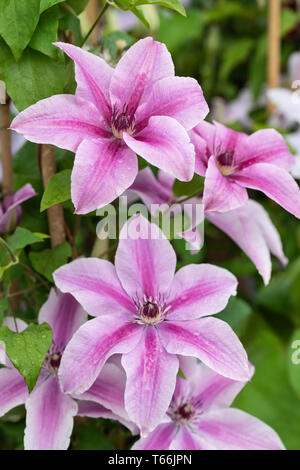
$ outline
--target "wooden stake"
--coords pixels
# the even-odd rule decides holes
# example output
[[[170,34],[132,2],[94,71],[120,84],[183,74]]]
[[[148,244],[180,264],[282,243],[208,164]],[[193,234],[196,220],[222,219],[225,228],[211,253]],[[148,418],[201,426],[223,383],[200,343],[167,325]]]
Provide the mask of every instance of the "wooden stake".
[[[61,205],[56,205],[47,209],[48,220],[49,228],[51,239],[51,246],[54,247],[64,242],[66,238],[64,219],[63,214],[63,210]],[[50,179],[56,172],[56,163],[55,159],[54,148],[50,145],[42,145],[40,158],[41,170],[44,188],[46,187]]]
[[[8,97],[6,104],[0,104],[0,140],[1,144],[2,166],[3,177],[2,178],[2,187],[3,197],[5,197],[13,192],[13,165],[12,161],[11,140],[11,131],[9,130],[10,124],[10,114],[9,99]]]
[[[277,88],[280,83],[280,38],[281,0],[269,0],[268,27],[268,88]],[[268,105],[268,110],[271,114],[275,109],[273,104],[269,102]]]
[[[99,13],[100,9],[99,0],[89,0],[89,2],[85,10],[90,23],[92,25],[96,19]],[[100,25],[98,23],[90,35],[92,45],[95,46],[98,44],[98,38]]]

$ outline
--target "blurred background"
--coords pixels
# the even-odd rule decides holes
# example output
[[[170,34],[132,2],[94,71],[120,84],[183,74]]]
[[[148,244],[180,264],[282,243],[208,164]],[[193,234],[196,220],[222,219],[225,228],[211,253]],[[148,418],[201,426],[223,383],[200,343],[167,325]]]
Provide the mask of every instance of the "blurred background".
[[[283,134],[295,156],[294,177],[300,177],[297,160],[300,156],[300,105],[291,97],[300,85],[300,1],[282,1],[278,28],[270,32],[270,3],[278,0],[185,0],[184,5],[187,12],[186,18],[168,9],[151,5],[141,7],[145,24],[149,23],[152,36],[167,45],[175,63],[176,75],[191,76],[198,79],[210,108],[209,120],[216,119],[235,129],[250,133],[265,127],[274,127]],[[250,195],[265,207],[280,234],[289,263],[284,270],[274,258],[272,280],[266,288],[249,258],[222,232],[207,222],[205,229],[205,242],[200,254],[193,255],[186,251],[184,241],[173,240],[179,259],[179,267],[190,263],[207,262],[222,266],[233,272],[239,279],[238,298],[233,298],[226,309],[219,316],[231,324],[245,346],[256,369],[255,376],[238,397],[234,405],[258,417],[274,428],[279,434],[287,448],[300,450],[300,351],[300,305],[300,222],[262,194],[250,191]],[[116,63],[124,50],[137,39],[148,35],[149,31],[134,14],[111,7],[94,32],[86,48],[100,54],[112,64]],[[134,441],[128,431],[119,424],[108,421],[77,418],[71,448],[78,449],[127,449]],[[101,1],[92,0],[78,17],[61,7],[61,35],[72,34],[75,44],[79,44],[100,11]],[[0,449],[21,448],[24,428],[24,410],[17,409],[0,420]],[[35,160],[29,157],[33,150],[32,144],[18,144],[14,158],[15,174],[20,184],[29,181],[38,191],[39,177],[35,168]],[[95,221],[86,218],[86,224],[78,230],[76,244],[83,254],[95,236]],[[31,202],[31,211],[24,211],[23,227],[30,226],[34,218],[36,231],[45,232],[46,216],[38,214],[38,202]],[[57,151],[58,169],[64,169],[70,157],[67,152]],[[66,84],[66,90],[70,92],[75,88],[71,78]],[[269,93],[269,88],[275,88],[275,93]],[[43,297],[35,301],[42,304]]]

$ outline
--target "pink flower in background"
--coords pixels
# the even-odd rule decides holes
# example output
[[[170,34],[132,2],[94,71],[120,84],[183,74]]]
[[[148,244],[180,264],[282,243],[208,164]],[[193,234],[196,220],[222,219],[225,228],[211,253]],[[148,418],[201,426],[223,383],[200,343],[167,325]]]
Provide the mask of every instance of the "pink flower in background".
[[[237,382],[221,376],[192,358],[181,358],[180,366],[185,378],[177,378],[176,388],[169,408],[167,412],[168,420],[161,424],[146,437],[139,440],[133,446],[133,450],[267,450],[283,450],[284,446],[276,432],[271,428],[258,419],[243,411],[233,408],[229,408],[236,396],[246,384],[242,382]]]
[[[234,210],[226,212],[205,211],[205,218],[224,232],[246,253],[255,265],[263,278],[265,285],[270,281],[272,266],[270,253],[277,257],[282,264],[286,265],[288,261],[283,252],[281,240],[279,235],[268,214],[260,204],[253,200],[249,199],[244,205]],[[172,199],[174,179],[163,172],[159,172],[157,180],[154,176],[149,167],[141,170],[133,184],[127,192],[131,200],[137,196],[141,198],[150,211],[154,204],[163,205],[168,203],[172,204],[176,204],[176,199]],[[185,239],[190,245],[192,251],[195,252],[199,251],[202,242],[200,234],[197,229],[197,223],[200,221],[193,222],[192,216],[190,219],[192,223],[190,228],[184,232],[176,234]],[[183,210],[189,215],[195,213],[193,210],[193,205],[202,203],[202,195],[195,197],[183,204]]]
[[[194,149],[187,132],[202,120],[209,111],[201,89],[196,80],[186,77],[175,77],[172,59],[164,44],[154,41],[149,37],[139,41],[126,52],[114,70],[104,60],[77,47],[64,43],[55,44],[74,60],[77,89],[75,95],[57,95],[41,101],[22,112],[14,119],[11,128],[24,135],[28,140],[39,143],[49,143],[76,152],[71,185],[72,200],[77,213],[87,213],[109,203],[121,194],[133,183],[138,171],[137,153],[150,163],[163,169],[180,180],[187,181],[193,177],[195,160]]]
[[[10,195],[5,198],[2,204],[0,202],[0,233],[9,233],[13,231],[20,222],[22,215],[21,203],[25,202],[27,200],[36,195],[36,193],[30,184],[27,184],[15,193]]]
[[[281,135],[273,129],[264,129],[256,132],[250,136],[230,129],[217,122],[213,125],[203,121],[190,132],[191,139],[195,147],[196,155],[196,173],[205,176],[205,183],[203,199],[205,211],[212,211],[225,212],[241,206],[248,200],[247,188],[260,190],[296,217],[300,218],[300,191],[297,184],[289,172],[294,163],[294,159]]]
[[[161,421],[169,405],[174,390],[178,368],[178,355],[184,354],[196,357],[221,374],[239,380],[247,380],[249,376],[246,352],[232,329],[224,322],[210,316],[224,309],[231,295],[235,295],[237,282],[234,276],[224,269],[207,264],[186,266],[175,274],[176,256],[170,243],[155,224],[149,224],[145,218],[139,215],[131,218],[122,228],[114,266],[110,262],[96,258],[78,259],[56,270],[54,274],[55,284],[64,292],[71,293],[90,315],[97,317],[83,325],[74,336],[64,352],[59,373],[64,392],[75,394],[82,393],[93,385],[107,358],[117,353],[122,354],[122,364],[126,372],[125,407],[131,421],[137,424],[144,435],[154,429]]]

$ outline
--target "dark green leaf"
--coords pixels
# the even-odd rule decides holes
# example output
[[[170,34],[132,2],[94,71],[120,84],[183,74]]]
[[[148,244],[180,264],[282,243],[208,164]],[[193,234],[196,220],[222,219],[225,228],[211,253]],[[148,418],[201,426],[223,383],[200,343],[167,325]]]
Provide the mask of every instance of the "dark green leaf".
[[[65,71],[64,62],[53,59],[29,48],[24,52],[19,62],[15,61],[4,41],[0,40],[0,67],[3,79],[6,85],[7,91],[18,109],[20,111],[42,99],[57,94],[62,93],[65,79]]]
[[[133,2],[132,2],[135,6],[144,5],[159,5],[176,11],[182,15],[186,17],[186,13],[185,9],[179,0],[137,0]]]
[[[187,196],[189,196],[198,192],[199,194],[203,191],[204,187],[204,177],[198,176],[200,175],[195,174],[192,180],[188,182],[184,182],[177,180],[176,179],[173,185],[173,192],[176,197]]]
[[[0,0],[0,33],[5,41],[9,46],[16,60],[20,59],[23,51],[29,43],[30,40],[39,21],[40,7],[40,0],[28,0],[24,1],[16,0]]]
[[[58,21],[58,8],[56,6],[44,12],[40,17],[40,19],[36,29],[30,42],[30,47],[45,54],[51,56],[49,57],[57,58],[61,51],[51,43],[57,41],[59,19]]]
[[[59,3],[61,3],[65,0],[40,0],[40,13],[44,12],[46,10]]]
[[[67,0],[67,2],[76,13],[77,14],[79,14],[84,10],[88,3],[88,0]]]
[[[71,256],[72,252],[71,246],[66,241],[52,249],[47,249],[42,251],[36,252],[31,252],[29,255],[30,260],[34,269],[39,273],[46,277],[49,281],[53,282],[53,278],[52,274],[57,268],[67,263],[69,257]]]
[[[46,323],[42,323],[41,325],[31,324],[21,333],[12,332],[8,327],[0,327],[0,340],[4,342],[6,352],[9,358],[17,369],[23,376],[30,392],[33,390],[39,375],[44,360],[47,352],[50,347],[52,340],[52,332],[50,326]]]
[[[70,199],[71,197],[71,170],[67,169],[53,175],[49,181],[42,198],[41,203],[41,212],[48,208],[56,204],[61,203]]]

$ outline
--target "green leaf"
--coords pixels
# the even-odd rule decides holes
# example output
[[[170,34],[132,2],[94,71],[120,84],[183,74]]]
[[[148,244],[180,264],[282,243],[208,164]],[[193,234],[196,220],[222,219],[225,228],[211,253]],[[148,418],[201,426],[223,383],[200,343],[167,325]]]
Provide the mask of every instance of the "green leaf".
[[[45,237],[45,235],[41,234],[33,233],[26,229],[21,227],[17,227],[13,235],[10,236],[7,240],[7,242],[11,249],[14,251],[22,249],[27,246],[36,243],[43,241]]]
[[[216,317],[221,319],[229,324],[238,336],[241,337],[245,332],[249,322],[252,312],[252,308],[244,300],[235,297],[231,297],[225,309],[220,313]]]
[[[249,360],[255,365],[255,371],[254,376],[238,396],[233,405],[257,417],[276,430],[288,449],[300,450],[299,433],[300,411],[300,400],[289,383],[286,360],[286,355],[281,343],[275,334],[272,332],[259,316],[252,318],[248,330],[247,336],[241,339],[249,355]]]
[[[59,3],[61,3],[65,0],[40,0],[40,13],[42,13],[46,10]]]
[[[40,373],[41,367],[45,358],[46,354],[50,347],[52,342],[52,332],[50,326],[46,323],[42,323],[41,325],[31,324],[22,333],[16,333],[5,327],[0,327],[0,340],[4,342],[6,353],[16,368],[23,376],[28,387],[30,393],[33,389]]]
[[[85,8],[87,5],[89,0],[67,0],[67,2],[72,8],[76,13],[76,14],[80,14]]]
[[[294,333],[291,340],[289,348],[288,363],[288,373],[291,385],[300,399],[300,329],[297,329]]]
[[[173,192],[176,197],[187,196],[189,196],[196,193],[197,192],[201,193],[203,191],[204,187],[204,177],[198,176],[200,175],[195,174],[192,180],[188,182],[184,182],[177,180],[176,179],[173,185]]]
[[[174,10],[184,16],[186,16],[186,12],[185,9],[179,0],[136,0],[138,1],[133,1],[134,6],[147,5],[159,5]]]
[[[56,94],[62,93],[65,79],[65,71],[64,62],[53,59],[37,51],[27,48],[19,62],[15,61],[4,41],[0,39],[0,69],[2,74],[2,78],[6,84],[7,92],[14,102],[19,111],[20,111],[40,100]]]
[[[40,0],[28,0],[24,1],[16,0],[0,0],[0,33],[10,48],[16,60],[20,59],[22,53],[28,44],[39,21],[40,7]]]
[[[64,242],[52,249],[47,249],[42,251],[29,253],[29,258],[31,262],[34,269],[39,273],[46,277],[49,281],[53,282],[53,277],[52,275],[55,270],[61,266],[67,263],[69,257],[71,257],[72,251],[71,247],[68,242]]]
[[[190,9],[187,17],[175,15],[171,15],[166,11],[160,13],[160,27],[158,33],[158,40],[165,43],[171,53],[175,52],[176,48],[186,41],[201,35],[204,25],[204,15],[198,10],[194,9]]]
[[[51,56],[49,57],[57,58],[60,53],[59,49],[52,44],[53,42],[57,41],[59,20],[59,10],[56,6],[44,12],[40,17],[40,19],[36,29],[30,42],[30,47],[45,54]]]
[[[114,31],[110,33],[102,36],[103,49],[108,51],[110,56],[113,60],[117,59],[118,55],[122,52],[124,48],[132,45],[134,41],[134,39],[129,35],[128,34],[121,31]],[[121,42],[126,44],[121,49],[121,51],[119,45],[118,47],[118,42]]]
[[[232,70],[238,65],[246,60],[255,44],[254,40],[251,38],[239,38],[239,41],[232,41],[225,51],[224,57],[222,59],[222,65],[220,71],[220,80],[227,80]]]
[[[44,193],[41,202],[41,206],[40,210],[43,211],[48,208],[56,204],[61,203],[70,199],[71,197],[71,170],[67,169],[53,175],[49,181]]]
[[[3,316],[6,311],[10,311],[10,305],[8,299],[4,297],[3,297],[1,298],[0,299],[0,325],[1,325],[3,320]]]

